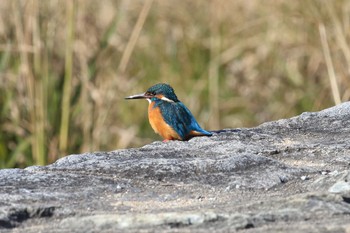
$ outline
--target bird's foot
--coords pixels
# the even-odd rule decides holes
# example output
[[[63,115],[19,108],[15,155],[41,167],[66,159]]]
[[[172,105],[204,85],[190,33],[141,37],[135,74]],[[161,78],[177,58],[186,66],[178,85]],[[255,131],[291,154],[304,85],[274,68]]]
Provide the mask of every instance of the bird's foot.
[[[164,139],[163,142],[167,142],[171,140],[168,139]]]

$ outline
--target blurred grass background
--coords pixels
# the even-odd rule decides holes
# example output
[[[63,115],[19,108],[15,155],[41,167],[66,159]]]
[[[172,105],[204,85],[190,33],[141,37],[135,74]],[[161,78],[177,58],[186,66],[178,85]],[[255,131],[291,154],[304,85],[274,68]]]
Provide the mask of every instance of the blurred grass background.
[[[68,154],[140,146],[159,139],[147,122],[147,101],[125,101],[122,97],[142,92],[155,83],[166,82],[174,87],[178,96],[191,110],[201,125],[208,130],[255,126],[263,122],[294,116],[304,111],[320,110],[349,99],[350,45],[350,1],[344,0],[331,1],[325,0],[296,1],[268,0],[263,2],[258,0],[213,1],[189,0],[180,1],[174,0],[74,0],[51,0],[47,1],[31,0],[0,1],[0,167],[22,167],[34,164],[46,164]]]

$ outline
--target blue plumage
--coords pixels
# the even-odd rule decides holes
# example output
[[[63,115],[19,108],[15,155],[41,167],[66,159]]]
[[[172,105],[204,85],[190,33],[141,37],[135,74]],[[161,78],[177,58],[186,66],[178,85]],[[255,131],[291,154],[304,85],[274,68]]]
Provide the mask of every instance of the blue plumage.
[[[184,140],[196,135],[190,135],[191,131],[198,132],[196,133],[201,134],[204,136],[211,136],[211,133],[201,128],[192,114],[188,108],[180,101],[176,102],[170,102],[159,99],[155,97],[150,100],[155,101],[154,108],[159,107],[162,114],[163,118],[167,124],[171,126],[180,136]]]

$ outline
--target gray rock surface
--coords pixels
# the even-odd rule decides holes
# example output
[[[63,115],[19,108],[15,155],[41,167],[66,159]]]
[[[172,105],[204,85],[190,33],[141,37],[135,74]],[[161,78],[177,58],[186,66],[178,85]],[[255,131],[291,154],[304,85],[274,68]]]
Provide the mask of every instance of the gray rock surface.
[[[255,128],[243,129],[230,129],[218,131],[211,137],[198,137],[186,142],[175,141],[165,142],[155,142],[141,148],[71,155],[61,159],[50,165],[42,167],[35,166],[24,169],[0,169],[0,231],[33,232],[235,232],[350,232],[350,102],[338,106],[315,113],[304,113],[296,117],[263,124]]]

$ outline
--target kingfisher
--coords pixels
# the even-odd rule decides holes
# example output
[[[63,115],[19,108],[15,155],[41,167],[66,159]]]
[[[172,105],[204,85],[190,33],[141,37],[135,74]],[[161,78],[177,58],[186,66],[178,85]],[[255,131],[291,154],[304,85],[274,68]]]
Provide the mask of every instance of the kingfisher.
[[[145,99],[149,102],[148,113],[149,122],[154,131],[162,137],[164,141],[175,140],[179,140],[184,141],[196,136],[211,136],[212,133],[202,129],[190,111],[177,97],[173,88],[169,84],[159,83],[151,87],[144,93],[126,97],[125,99]]]

